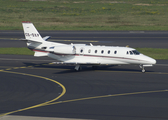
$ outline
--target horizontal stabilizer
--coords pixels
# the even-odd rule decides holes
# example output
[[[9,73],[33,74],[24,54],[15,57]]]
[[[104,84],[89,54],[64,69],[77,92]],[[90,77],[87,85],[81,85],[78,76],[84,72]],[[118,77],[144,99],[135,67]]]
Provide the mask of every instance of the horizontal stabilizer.
[[[36,51],[34,55],[35,57],[39,57],[48,56],[48,53],[46,52],[38,52]]]

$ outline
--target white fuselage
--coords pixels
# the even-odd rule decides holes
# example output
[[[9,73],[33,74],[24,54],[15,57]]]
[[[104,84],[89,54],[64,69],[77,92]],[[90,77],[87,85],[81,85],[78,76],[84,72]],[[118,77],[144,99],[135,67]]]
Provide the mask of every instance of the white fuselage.
[[[32,22],[27,21],[23,21],[22,23],[25,37],[24,41],[26,39],[28,48],[34,51],[36,51],[35,52],[34,56],[38,57],[47,56],[63,63],[77,64],[76,65],[75,69],[78,70],[80,69],[80,65],[93,65],[91,66],[98,65],[109,65],[130,64],[140,64],[141,69],[142,67],[142,72],[145,72],[144,67],[149,66],[153,66],[151,65],[156,64],[156,60],[147,56],[144,55],[135,50],[136,49],[125,47],[104,46],[93,46],[92,44],[88,45],[82,44],[65,44],[53,42],[45,41],[50,37],[48,36],[47,36],[43,38],[41,36],[35,27]]]
[[[50,57],[59,61],[67,63],[84,64],[100,64],[98,65],[106,64],[110,65],[123,64],[141,64],[145,65],[154,64],[156,63],[156,60],[154,59],[137,52],[135,49],[127,47],[102,46],[97,46],[81,44],[69,44],[71,45],[64,44],[51,42],[45,41],[44,40],[43,44],[29,44],[28,42],[28,47],[37,52],[42,52],[46,54],[46,56]]]

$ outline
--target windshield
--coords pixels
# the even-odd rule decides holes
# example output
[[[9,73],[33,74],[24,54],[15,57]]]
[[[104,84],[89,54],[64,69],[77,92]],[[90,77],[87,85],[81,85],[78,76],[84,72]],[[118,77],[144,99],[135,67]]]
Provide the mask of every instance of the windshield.
[[[139,55],[141,53],[136,50],[131,51],[136,55]]]

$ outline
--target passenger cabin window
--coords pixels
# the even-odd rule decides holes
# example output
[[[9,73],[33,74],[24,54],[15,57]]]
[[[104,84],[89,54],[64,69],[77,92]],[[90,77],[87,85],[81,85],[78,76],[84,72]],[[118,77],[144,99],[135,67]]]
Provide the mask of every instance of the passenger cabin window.
[[[91,53],[91,50],[89,48],[88,53]]]
[[[81,49],[80,51],[82,54],[83,50],[83,49]]]
[[[117,54],[117,51],[114,51],[114,54]]]
[[[97,53],[97,50],[95,50],[95,53]]]
[[[110,50],[108,50],[108,54],[110,54]]]
[[[104,51],[104,50],[102,50],[101,52],[103,55]]]

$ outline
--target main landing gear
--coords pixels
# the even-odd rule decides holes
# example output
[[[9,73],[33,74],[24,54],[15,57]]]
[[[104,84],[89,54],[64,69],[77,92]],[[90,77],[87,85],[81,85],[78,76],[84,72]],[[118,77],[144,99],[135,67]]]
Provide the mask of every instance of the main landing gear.
[[[78,71],[82,70],[82,69],[81,65],[76,65],[74,69],[76,70],[74,71]],[[92,66],[92,69],[96,70],[98,67],[99,66]]]
[[[83,70],[82,69],[82,67],[80,65],[76,65],[74,69],[77,71]]]

